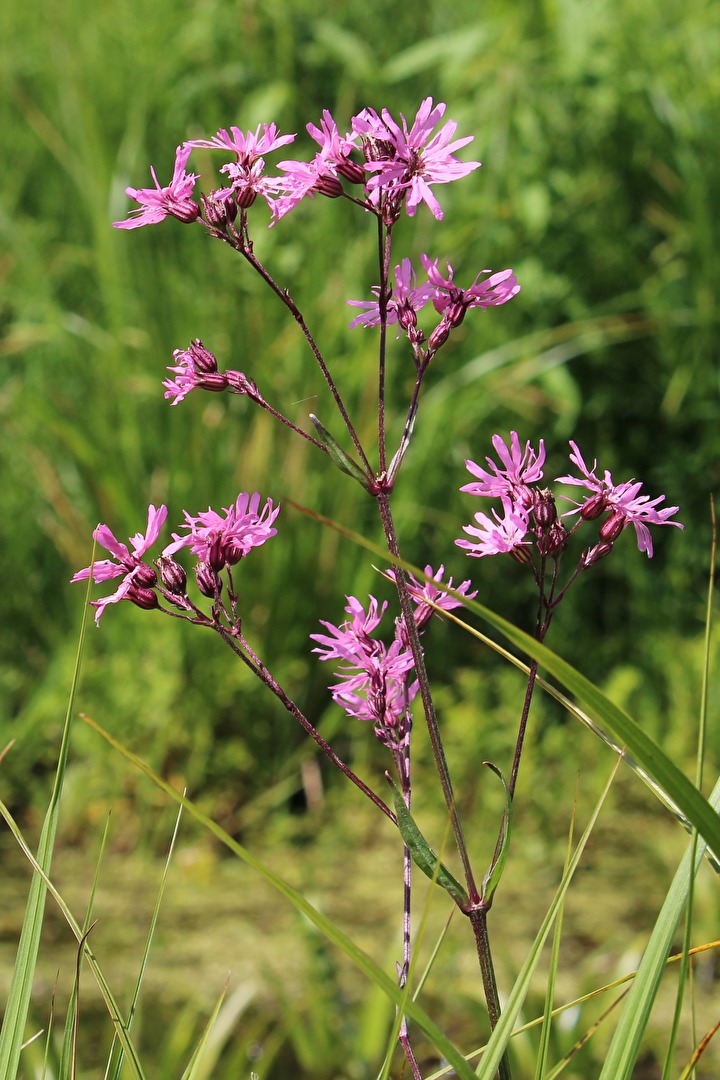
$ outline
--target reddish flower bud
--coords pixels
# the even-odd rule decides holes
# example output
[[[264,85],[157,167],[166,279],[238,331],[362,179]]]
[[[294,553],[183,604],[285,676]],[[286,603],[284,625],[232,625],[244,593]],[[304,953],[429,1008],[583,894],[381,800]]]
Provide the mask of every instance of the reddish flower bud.
[[[132,571],[132,580],[133,584],[142,587],[153,587],[157,582],[157,574],[153,567],[141,561],[136,568]]]
[[[337,164],[337,170],[345,179],[354,184],[364,184],[367,177],[365,169],[359,164],[349,158],[345,158],[341,162]]]
[[[158,561],[161,582],[168,591],[174,595],[183,596],[186,594],[187,577],[184,568],[169,556],[161,555]]]
[[[314,190],[323,195],[330,198],[336,198],[344,195],[344,190],[339,180],[333,176],[320,176],[315,183]]]
[[[212,599],[222,591],[222,581],[216,571],[206,562],[199,562],[195,569],[196,579],[199,590],[205,596]]]
[[[204,374],[218,372],[218,367],[217,361],[213,353],[205,347],[200,339],[196,339],[190,343],[187,351],[190,353],[196,370]]]
[[[167,205],[167,212],[172,216],[185,223],[191,223],[197,220],[200,215],[200,208],[194,200],[186,200],[180,201],[172,198],[168,198]]]
[[[133,585],[125,597],[141,609],[149,610],[159,607],[159,602],[156,593],[151,589]]]
[[[557,520],[557,511],[554,497],[548,488],[533,491],[532,509],[535,522],[539,528],[545,530],[549,529]]]
[[[599,517],[604,511],[606,507],[605,496],[603,493],[598,493],[590,498],[582,507],[580,511],[580,516],[585,520],[593,520]]]
[[[509,553],[511,557],[521,565],[526,565],[530,563],[532,558],[532,551],[530,545],[522,545],[512,549]]]
[[[431,334],[428,343],[428,349],[430,353],[434,354],[447,340],[450,334],[451,326],[446,318],[444,317]]]
[[[238,208],[231,190],[226,188],[221,188],[206,195],[201,196],[205,217],[209,225],[215,228],[223,229],[236,218]]]
[[[583,570],[587,569],[592,565],[599,561],[610,553],[612,549],[612,543],[601,543],[583,553],[580,562],[580,568]]]
[[[620,510],[615,509],[601,525],[599,531],[599,535],[602,541],[612,543],[621,535],[626,523],[626,518],[624,513]]]

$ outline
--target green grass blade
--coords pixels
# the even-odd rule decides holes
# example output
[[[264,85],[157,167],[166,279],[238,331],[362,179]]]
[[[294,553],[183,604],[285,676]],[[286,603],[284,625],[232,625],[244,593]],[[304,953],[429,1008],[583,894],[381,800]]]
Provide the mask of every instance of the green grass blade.
[[[385,972],[343,932],[270,868],[226,833],[221,827],[148,767],[144,762],[89,717],[83,716],[85,722],[172,799],[183,806],[192,817],[210,831],[219,841],[259,874],[279,893],[304,916],[331,942],[337,947],[399,1008],[421,1029],[437,1050],[452,1066],[461,1080],[474,1080],[475,1073],[451,1041],[416,1002],[409,1000],[393,979]]]
[[[703,857],[704,842],[697,845],[693,842],[684,856],[671,885],[636,974],[623,1014],[616,1030],[599,1080],[628,1080],[635,1064],[639,1047],[666,963],[678,923],[686,906],[691,876],[695,875]],[[710,797],[710,805],[720,811],[720,779]]]
[[[137,1080],[145,1080],[138,1055],[125,1028],[118,1005],[91,949],[85,941],[84,953],[94,975],[119,1039],[132,1066]],[[4,803],[0,799],[0,814],[4,819],[23,853],[33,867],[36,875],[41,878],[46,892],[50,892],[78,942],[82,942],[86,935],[71,913],[64,900],[36,860],[25,841],[20,830]],[[8,1072],[2,1075],[2,1080],[11,1080],[15,1074]]]
[[[180,805],[177,815],[162,876],[145,943],[139,971],[128,1012],[126,1027],[130,1032],[137,1007],[144,977],[149,959],[150,951],[158,920],[160,908],[165,889],[176,842],[183,810]],[[115,1067],[111,1067],[115,1038],[111,1049],[105,1076],[113,1075],[114,1080],[120,1080],[124,1056],[124,1052],[121,1047]]]
[[[44,820],[37,852],[37,866],[42,873],[35,872],[31,883],[11,982],[0,1035],[0,1061],[4,1067],[3,1080],[14,1080],[17,1074],[29,1007],[43,921],[47,888],[43,876],[50,872],[60,809],[60,803],[68,756],[70,732],[86,631],[85,613],[90,596],[90,579],[88,579],[84,608],[56,770],[50,801]]]

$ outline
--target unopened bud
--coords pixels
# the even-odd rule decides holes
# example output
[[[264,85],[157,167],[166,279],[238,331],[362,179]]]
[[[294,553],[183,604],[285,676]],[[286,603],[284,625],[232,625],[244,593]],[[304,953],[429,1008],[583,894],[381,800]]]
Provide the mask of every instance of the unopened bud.
[[[556,521],[551,526],[541,537],[538,542],[538,547],[541,553],[545,556],[552,556],[556,557],[561,554],[567,548],[567,532],[562,522]]]
[[[188,351],[192,358],[195,369],[204,374],[218,372],[218,367],[217,361],[213,353],[205,347],[200,339],[195,339],[189,346]]]
[[[141,561],[132,572],[132,584],[142,587],[153,587],[157,582],[157,574],[153,567]]]
[[[207,562],[212,569],[216,572],[222,570],[225,565],[224,547],[221,535],[215,535],[209,543],[208,548]]]
[[[341,162],[337,163],[337,170],[345,179],[354,184],[364,184],[367,177],[366,171],[361,165],[355,162],[350,158],[344,158]]]
[[[599,531],[599,535],[602,541],[613,543],[621,534],[626,524],[626,518],[624,513],[620,510],[615,509],[601,525]]]
[[[543,530],[549,529],[557,520],[557,512],[554,497],[549,489],[545,488],[534,492],[532,507],[534,519],[538,527]]]
[[[580,562],[580,568],[583,570],[587,569],[592,565],[599,561],[610,553],[612,549],[612,543],[601,543],[583,553]]]
[[[445,344],[450,334],[451,327],[444,316],[438,325],[432,332],[428,341],[428,351],[432,354],[438,351],[441,346]]]
[[[195,568],[195,572],[197,584],[200,591],[203,595],[209,598],[213,598],[221,593],[222,587],[222,581],[216,571],[206,562],[199,562]]]
[[[344,195],[344,190],[339,180],[334,176],[321,176],[315,181],[314,190],[323,195],[330,198],[336,198]]]
[[[231,190],[227,188],[221,188],[206,195],[201,196],[205,217],[209,225],[215,228],[223,229],[229,223],[235,220],[238,208]]]
[[[580,516],[585,520],[593,520],[599,517],[604,511],[606,507],[605,497],[603,493],[598,493],[590,498],[582,507],[580,511]]]
[[[158,561],[161,582],[168,591],[173,595],[184,596],[186,592],[187,578],[185,570],[182,566],[169,556],[161,555]]]
[[[137,586],[133,584],[125,597],[141,609],[149,610],[159,607],[159,602],[156,594],[152,589]]]
[[[530,546],[523,544],[512,549],[509,553],[513,559],[522,565],[526,565],[530,563],[532,558],[532,552]]]
[[[185,223],[191,223],[197,220],[200,215],[200,207],[192,200],[174,202],[173,198],[168,201],[168,211],[170,215]]]

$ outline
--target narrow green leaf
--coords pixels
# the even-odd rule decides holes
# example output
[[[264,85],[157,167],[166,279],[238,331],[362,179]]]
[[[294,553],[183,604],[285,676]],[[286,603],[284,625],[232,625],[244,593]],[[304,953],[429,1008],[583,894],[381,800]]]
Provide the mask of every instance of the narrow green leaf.
[[[139,1058],[121,1018],[119,1007],[92,951],[85,940],[84,952],[105,1002],[106,1007],[129,1062],[132,1066],[137,1080],[145,1080]],[[32,866],[37,877],[42,881],[45,891],[51,894],[78,942],[82,943],[86,935],[73,916],[64,900],[36,860],[25,841],[19,828],[4,803],[0,799],[0,816],[4,818],[17,843]],[[10,1080],[16,1075],[9,1072],[2,1074],[2,1080]],[[0,1058],[0,1063],[4,1063],[6,1059]]]
[[[631,988],[624,1011],[607,1054],[599,1080],[629,1080],[636,1062],[640,1045],[679,922],[686,905],[691,879],[697,871],[702,861],[705,844],[691,842],[679,866],[657,920]],[[719,779],[710,798],[710,804],[716,812],[720,809],[720,783]]]
[[[57,766],[50,801],[43,824],[37,851],[37,868],[30,886],[23,924],[0,1034],[0,1062],[3,1068],[2,1080],[15,1080],[18,1070],[39,947],[47,890],[44,876],[50,872],[60,809],[60,802],[68,757],[70,732],[85,637],[86,620],[85,615],[90,597],[91,578],[90,574],[86,591],[86,597],[61,740]],[[93,543],[91,565],[94,558],[95,548]]]
[[[370,484],[367,476],[362,470],[342,449],[331,434],[314,414],[309,414],[310,419],[314,426],[320,441],[327,450],[332,461],[341,471],[354,479],[363,486],[366,491],[370,492]]]
[[[497,887],[502,876],[508,855],[512,824],[513,802],[508,786],[502,773],[493,763],[486,761],[482,763],[492,770],[498,777],[503,785],[505,796],[505,808],[502,817],[496,849],[497,853],[483,879],[481,893],[482,898],[486,903],[490,901]]]
[[[433,850],[421,832],[406,805],[401,793],[394,782],[390,781],[393,792],[393,802],[398,823],[398,828],[414,862],[426,876],[446,890],[462,910],[467,910],[469,899],[463,887],[444,865]]]

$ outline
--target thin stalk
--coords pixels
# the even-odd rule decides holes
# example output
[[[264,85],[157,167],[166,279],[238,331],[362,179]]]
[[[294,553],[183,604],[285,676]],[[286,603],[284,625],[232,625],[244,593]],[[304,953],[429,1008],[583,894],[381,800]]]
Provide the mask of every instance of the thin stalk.
[[[396,564],[395,573],[395,583],[409,641],[415,664],[415,670],[436,766],[459,854],[463,867],[468,894],[472,905],[480,902],[480,895],[474,879],[459,813],[455,801],[454,793],[440,734],[422,649],[420,642],[404,571]],[[400,554],[390,507],[389,495],[383,491],[376,494],[389,554],[399,560]]]
[[[277,682],[240,633],[234,634],[221,626],[215,625],[215,628],[225,642],[233,651],[275,695],[338,769],[383,812],[393,824],[398,825],[395,815],[380,797],[370,788],[343,762]]]
[[[472,910],[469,914],[475,937],[484,990],[491,1029],[495,1028],[500,1018],[501,1010],[490,946],[487,922],[488,909],[482,905]],[[498,1080],[511,1080],[511,1075],[508,1057],[506,1051],[500,1062],[497,1075]]]

